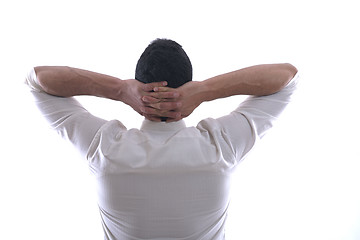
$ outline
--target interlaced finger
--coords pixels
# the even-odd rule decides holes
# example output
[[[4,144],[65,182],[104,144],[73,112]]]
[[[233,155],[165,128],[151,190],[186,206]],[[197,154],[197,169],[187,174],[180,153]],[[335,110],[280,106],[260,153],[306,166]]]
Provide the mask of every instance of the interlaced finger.
[[[181,102],[156,102],[158,103],[154,103],[146,104],[147,108],[148,107],[162,111],[173,111],[181,107]]]
[[[173,100],[178,98],[180,94],[179,93],[175,91],[170,91],[172,92],[152,92],[148,93],[148,96],[150,96],[157,99],[160,99],[168,101]]]
[[[159,87],[163,87],[167,85],[167,82],[165,81],[161,81],[163,82],[158,82],[148,83],[143,85],[143,91],[148,92],[154,91],[154,88]]]

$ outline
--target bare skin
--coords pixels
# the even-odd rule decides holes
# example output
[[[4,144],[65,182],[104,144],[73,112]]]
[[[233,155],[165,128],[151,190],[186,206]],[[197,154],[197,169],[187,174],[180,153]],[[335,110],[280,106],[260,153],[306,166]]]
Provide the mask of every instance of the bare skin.
[[[263,65],[258,65],[238,70],[213,77],[201,82],[191,81],[176,89],[172,89],[164,86],[157,86],[153,89],[155,93],[164,92],[175,92],[179,94],[179,97],[168,100],[169,101],[176,101],[180,106],[170,111],[180,112],[181,116],[174,119],[177,120],[189,116],[194,110],[197,107],[203,102],[235,95],[251,95],[260,96],[269,95],[277,92],[284,88],[297,72],[297,70],[292,64],[267,64]],[[165,99],[153,98],[144,95],[143,100],[148,108],[142,108],[143,113],[151,116],[161,114],[161,110],[165,109],[164,100]]]
[[[69,97],[79,95],[90,95],[112,99],[117,101],[121,101],[130,106],[138,113],[153,121],[160,121],[165,117],[167,122],[177,121],[188,116],[203,102],[235,95],[252,95],[261,96],[273,94],[281,90],[294,76],[298,71],[292,64],[264,64],[241,69],[213,77],[203,81],[191,81],[176,89],[167,87],[167,82],[157,82],[144,84],[134,79],[122,80],[118,78],[102,74],[80,69],[68,67],[44,66],[35,68],[39,84],[48,94],[64,97]]]
[[[163,87],[168,84],[165,82],[157,82],[144,84],[134,79],[122,80],[118,78],[102,74],[80,69],[62,66],[43,66],[35,68],[39,85],[49,94],[62,97],[70,97],[80,95],[90,95],[112,99],[117,101],[121,101],[130,106],[138,113],[153,121],[161,121],[161,117],[167,117],[171,122],[182,116],[179,112],[173,111],[182,104],[175,100],[179,97],[179,93],[174,91],[165,91],[153,92],[155,87]],[[155,104],[159,107],[156,114],[147,114],[150,107],[145,104]],[[143,97],[147,97],[147,102],[143,101]],[[161,105],[157,103],[162,102]]]

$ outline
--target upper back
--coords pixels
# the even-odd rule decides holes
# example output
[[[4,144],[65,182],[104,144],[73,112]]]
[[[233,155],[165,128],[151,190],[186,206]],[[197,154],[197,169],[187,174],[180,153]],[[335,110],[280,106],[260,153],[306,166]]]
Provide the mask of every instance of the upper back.
[[[198,127],[187,128],[178,124],[174,127],[147,128],[126,130],[119,121],[112,121],[105,126],[95,138],[92,145],[98,147],[89,158],[90,166],[96,175],[98,187],[99,203],[104,226],[106,226],[109,235],[116,235],[115,239],[133,239],[128,236],[140,238],[165,238],[171,236],[187,239],[199,239],[204,236],[208,239],[216,239],[215,235],[222,236],[229,198],[230,178],[229,171],[232,167],[228,164],[235,161],[228,159],[231,155],[221,146],[226,144],[215,133]]]

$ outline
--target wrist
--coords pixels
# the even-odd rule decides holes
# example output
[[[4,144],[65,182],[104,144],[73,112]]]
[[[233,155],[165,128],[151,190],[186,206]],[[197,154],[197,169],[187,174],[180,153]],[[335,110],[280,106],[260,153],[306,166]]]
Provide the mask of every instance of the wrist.
[[[186,117],[190,115],[202,102],[207,101],[208,97],[207,95],[208,93],[207,87],[204,83],[204,82],[191,81],[178,88],[180,94],[180,98],[179,99],[181,103],[181,107],[178,108],[181,113],[181,117]]]
[[[218,76],[211,78],[206,80],[202,82],[201,87],[201,95],[203,102],[207,101],[211,101],[217,99],[217,98],[221,98],[220,94],[221,90],[217,84],[215,84],[219,81],[215,80],[220,77]]]
[[[116,100],[118,100],[121,95],[121,90],[123,86],[123,81],[120,79],[115,77],[104,75],[102,75],[102,76],[98,78],[94,78],[92,82],[92,86],[90,91],[92,91],[90,95],[106,98]]]
[[[124,94],[122,90],[126,82],[118,78],[114,78],[111,84],[107,89],[106,87],[107,93],[105,94],[107,94],[106,98],[119,101],[120,100],[121,100]]]
[[[141,92],[140,87],[141,83],[137,80],[133,79],[128,79],[126,80],[120,80],[116,82],[116,86],[114,86],[113,98],[112,99],[123,102],[124,103],[130,106],[137,111],[139,111],[139,107],[141,100]]]
[[[126,103],[129,95],[128,92],[130,91],[130,87],[128,83],[128,80],[119,80],[118,82],[117,80],[116,86],[114,86],[113,90],[115,90],[111,93],[112,95],[112,99]]]

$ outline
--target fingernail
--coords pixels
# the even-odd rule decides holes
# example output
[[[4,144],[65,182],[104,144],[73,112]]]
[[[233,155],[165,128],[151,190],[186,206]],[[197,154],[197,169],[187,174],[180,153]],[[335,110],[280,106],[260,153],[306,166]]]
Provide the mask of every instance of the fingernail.
[[[179,93],[176,92],[172,95],[175,97],[179,97]]]

